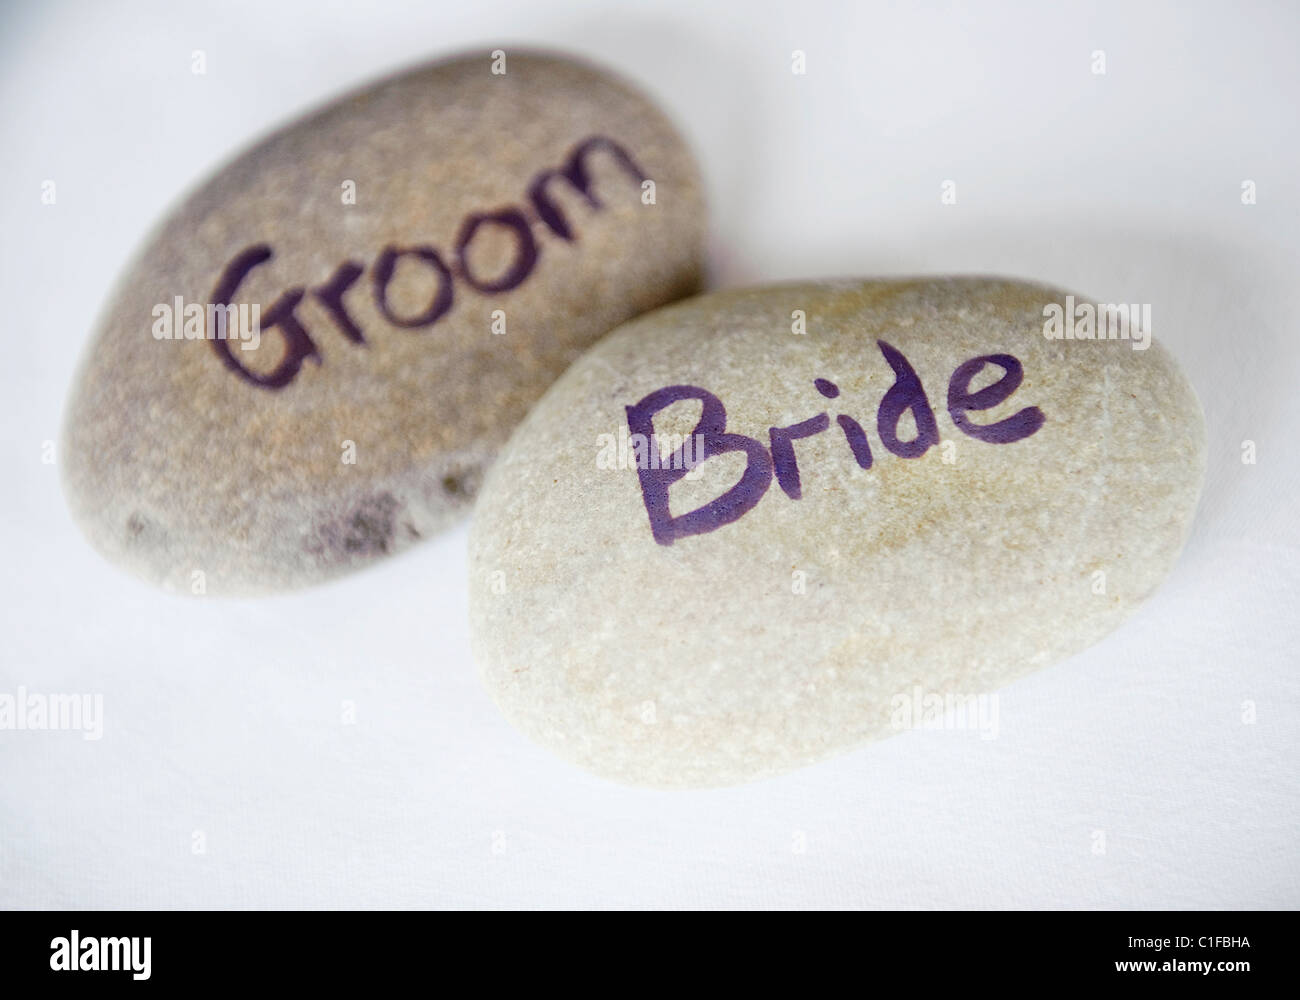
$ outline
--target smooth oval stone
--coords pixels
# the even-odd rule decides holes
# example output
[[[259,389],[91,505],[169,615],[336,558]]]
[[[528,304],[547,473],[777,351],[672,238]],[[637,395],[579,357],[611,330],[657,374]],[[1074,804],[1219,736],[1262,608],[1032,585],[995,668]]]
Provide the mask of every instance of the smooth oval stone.
[[[645,97],[597,69],[556,57],[509,52],[504,63],[485,52],[421,68],[358,92],[270,137],[222,170],[168,217],[126,276],[84,361],[67,410],[63,465],[72,511],[103,553],[169,588],[206,593],[246,593],[310,583],[394,552],[439,529],[471,503],[485,466],[538,395],[595,339],[632,316],[694,291],[703,253],[702,191],[696,167],[680,136]],[[246,327],[229,320],[220,340],[222,314],[205,307],[226,304],[245,307]],[[248,334],[254,305],[260,309],[260,339]],[[201,317],[184,329],[192,303]]]
[[[1087,302],[1039,285],[985,278],[802,284],[712,294],[628,322],[573,365],[522,422],[486,480],[471,530],[471,613],[475,653],[485,683],[504,713],[527,734],[572,761],[614,780],[656,786],[713,786],[774,775],[932,718],[939,699],[978,697],[1099,641],[1154,590],[1176,561],[1198,499],[1205,461],[1203,418],[1195,394],[1168,352],[1133,329],[1129,340],[1048,339],[1054,314]]]

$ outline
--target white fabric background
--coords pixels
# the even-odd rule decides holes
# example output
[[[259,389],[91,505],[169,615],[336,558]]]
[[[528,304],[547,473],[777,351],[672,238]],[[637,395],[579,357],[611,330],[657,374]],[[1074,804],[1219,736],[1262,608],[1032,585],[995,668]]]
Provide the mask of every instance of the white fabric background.
[[[73,733],[0,731],[0,905],[11,907],[451,906],[1283,907],[1300,905],[1297,642],[1300,620],[1297,294],[1300,16],[1293,4],[937,4],[640,4],[160,2],[8,5],[0,16],[2,174],[0,440],[6,517],[0,523],[0,691],[103,692],[106,730],[98,743]],[[1152,302],[1155,332],[1182,362],[1205,404],[1210,450],[1206,491],[1189,545],[1168,584],[1130,623],[1092,650],[1003,690],[997,740],[969,732],[910,732],[776,780],[722,791],[667,793],[619,788],[574,769],[514,733],[485,697],[467,653],[464,527],[381,566],[326,587],[252,603],[168,597],[119,573],[90,550],[68,517],[55,466],[41,463],[42,441],[55,439],[74,365],[115,279],[150,227],[194,183],[267,129],[367,79],[436,54],[543,43],[587,54],[638,80],[671,111],[700,152],[712,199],[714,284],[871,273],[993,272],[1054,281],[1103,300]],[[191,50],[207,52],[207,75],[190,74]],[[940,183],[957,181],[958,204],[940,204]],[[807,75],[790,73],[791,50],[807,52]],[[1258,205],[1240,203],[1242,180],[1257,182]],[[40,204],[43,180],[57,181],[57,205]],[[356,702],[357,724],[340,724],[342,701]],[[1090,72],[1094,49],[1106,50],[1107,74]],[[1259,449],[1254,467],[1239,460],[1245,439]]]

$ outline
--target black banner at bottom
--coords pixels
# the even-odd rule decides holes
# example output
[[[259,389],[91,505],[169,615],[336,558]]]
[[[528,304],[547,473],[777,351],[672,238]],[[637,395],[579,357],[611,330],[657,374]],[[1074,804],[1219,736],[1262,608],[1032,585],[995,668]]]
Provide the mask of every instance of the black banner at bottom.
[[[1284,941],[1291,913],[1080,912],[878,912],[835,915],[842,925],[831,932],[825,915],[804,929],[780,914],[764,924],[751,915],[692,915],[654,926],[657,915],[606,915],[595,925],[583,914],[552,916],[530,927],[530,915],[355,912],[15,912],[0,913],[0,968],[6,987],[75,985],[92,990],[112,983],[133,988],[284,983],[340,989],[434,981],[425,977],[488,971],[494,991],[505,984],[496,977],[518,970],[536,987],[564,990],[566,981],[586,989],[619,983],[676,988],[785,968],[820,979],[838,968],[867,982],[907,985],[1130,984],[1142,989],[1159,983],[1181,989],[1198,982],[1229,989],[1280,984],[1292,956]]]

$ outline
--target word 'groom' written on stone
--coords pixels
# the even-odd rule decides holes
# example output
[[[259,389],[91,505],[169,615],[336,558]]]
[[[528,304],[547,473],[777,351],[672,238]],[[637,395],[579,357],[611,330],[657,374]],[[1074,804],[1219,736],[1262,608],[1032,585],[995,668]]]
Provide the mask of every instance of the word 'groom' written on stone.
[[[561,240],[576,242],[576,232],[553,198],[551,187],[555,181],[563,181],[596,211],[604,207],[594,190],[589,159],[597,152],[603,153],[639,184],[649,179],[625,149],[604,135],[586,138],[573,148],[562,167],[543,170],[533,177],[527,188],[528,205],[469,213],[461,222],[449,263],[432,244],[384,246],[370,269],[370,290],[376,310],[390,326],[405,330],[421,330],[433,326],[453,308],[457,280],[485,296],[510,292],[526,281],[538,263],[540,249],[532,228],[535,220]],[[321,352],[296,310],[307,293],[324,308],[345,339],[365,347],[367,337],[344,299],[367,269],[360,261],[344,259],[324,283],[309,289],[298,285],[287,290],[264,310],[262,322],[264,329],[278,328],[284,340],[284,352],[274,370],[259,373],[243,364],[224,340],[211,339],[212,347],[230,371],[252,385],[275,390],[290,384],[306,360],[321,364]],[[417,313],[399,313],[390,301],[389,287],[400,264],[426,268],[435,278],[438,286],[426,306]],[[469,263],[470,249],[477,235],[490,228],[503,229],[513,236],[514,250],[508,266],[496,276],[477,275]],[[230,261],[220,276],[210,298],[217,304],[229,304],[250,272],[273,259],[275,250],[264,242],[247,248]]]

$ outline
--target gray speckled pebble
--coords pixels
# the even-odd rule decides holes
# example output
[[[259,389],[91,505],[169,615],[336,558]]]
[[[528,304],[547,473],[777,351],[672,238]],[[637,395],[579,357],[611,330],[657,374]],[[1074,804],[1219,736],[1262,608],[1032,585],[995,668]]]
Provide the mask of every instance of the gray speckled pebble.
[[[988,279],[813,283],[719,293],[671,306],[626,324],[585,355],[552,387],[515,433],[484,483],[471,534],[471,615],[480,674],[503,712],[529,736],[579,765],[618,781],[655,786],[713,786],[760,778],[816,761],[921,720],[907,711],[930,697],[977,697],[1099,641],[1150,595],[1173,566],[1187,533],[1202,483],[1205,455],[1203,418],[1194,391],[1159,341],[1048,339],[1043,329],[1065,294],[1036,284]],[[657,436],[690,435],[704,413],[705,461],[692,469],[637,469],[634,431],[650,418]]]
[[[230,164],[174,211],[125,275],[87,352],[67,410],[62,453],[66,487],[73,513],[104,554],[170,589],[207,594],[259,592],[310,583],[394,552],[442,527],[469,504],[491,457],[542,391],[596,338],[636,314],[694,291],[700,278],[704,226],[700,180],[689,152],[665,118],[641,95],[601,71],[564,59],[508,51],[504,65],[485,52],[421,68],[359,91],[272,136]],[[222,302],[261,307],[261,342],[216,339],[204,306]],[[189,340],[181,334],[184,311],[167,316],[177,297],[204,314]]]

